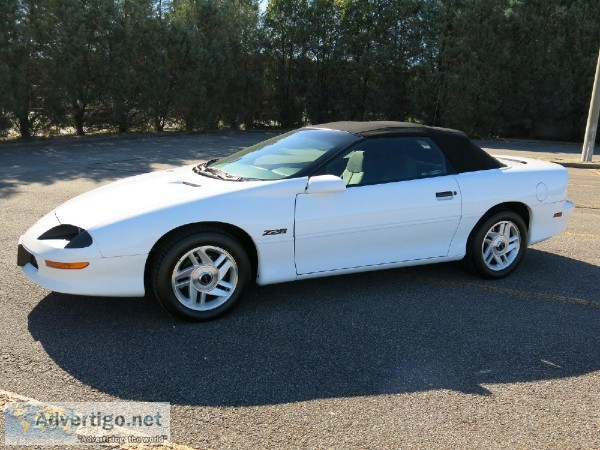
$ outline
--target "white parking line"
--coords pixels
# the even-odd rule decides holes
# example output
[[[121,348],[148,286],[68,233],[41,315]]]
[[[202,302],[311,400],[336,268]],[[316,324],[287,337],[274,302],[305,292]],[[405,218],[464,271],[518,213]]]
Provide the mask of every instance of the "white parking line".
[[[586,237],[593,238],[600,238],[600,234],[584,233],[564,232],[562,234],[570,236]]]
[[[420,282],[437,284],[443,286],[447,286],[464,288],[496,293],[534,299],[538,299],[556,302],[574,304],[596,308],[600,308],[600,302],[576,297],[565,296],[533,291],[520,290],[480,284],[449,280],[442,280],[435,278],[415,276],[410,276],[407,278]]]
[[[576,203],[576,208],[591,209],[600,209],[600,206],[596,205],[592,205]]]

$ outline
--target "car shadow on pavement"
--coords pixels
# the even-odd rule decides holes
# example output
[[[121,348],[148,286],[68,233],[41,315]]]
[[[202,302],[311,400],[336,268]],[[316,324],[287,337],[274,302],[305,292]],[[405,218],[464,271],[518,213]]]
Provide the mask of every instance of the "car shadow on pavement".
[[[472,394],[489,395],[488,384],[523,382],[576,376],[600,370],[600,309],[561,302],[557,295],[596,301],[600,296],[585,280],[600,280],[600,267],[538,250],[531,250],[521,269],[510,278],[495,282],[478,280],[453,264],[365,273],[255,288],[231,314],[216,321],[191,325],[168,317],[152,299],[89,298],[52,293],[43,299],[29,315],[29,331],[61,369],[93,388],[126,400],[161,401],[184,405],[237,406],[276,404],[324,398],[392,394],[439,389],[448,389]],[[540,284],[550,300],[519,295],[519,285],[531,287],[530,279],[542,277]],[[575,273],[579,282],[566,287],[564,277]]]

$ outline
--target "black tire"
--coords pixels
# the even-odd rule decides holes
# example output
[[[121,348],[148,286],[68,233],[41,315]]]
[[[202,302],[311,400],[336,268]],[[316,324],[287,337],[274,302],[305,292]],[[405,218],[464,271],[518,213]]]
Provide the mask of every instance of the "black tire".
[[[527,249],[528,235],[527,227],[521,216],[513,211],[506,210],[502,210],[493,214],[481,223],[473,232],[467,245],[467,255],[466,260],[470,262],[477,273],[482,277],[488,279],[497,279],[505,277],[514,271],[522,261]],[[508,222],[514,224],[518,230],[520,241],[517,254],[507,267],[496,269],[491,268],[484,260],[484,240],[487,234],[493,227],[502,222]],[[498,242],[499,246],[495,247],[493,251],[502,248],[503,242]]]
[[[152,258],[149,280],[151,291],[160,304],[171,314],[181,319],[196,322],[214,319],[228,312],[237,304],[249,282],[251,275],[251,264],[248,256],[242,245],[233,237],[223,232],[190,230],[186,233],[172,238],[162,244]],[[172,282],[173,271],[184,255],[194,249],[203,246],[209,246],[225,250],[234,261],[237,267],[237,282],[228,299],[222,304],[212,309],[204,310],[197,310],[185,305],[176,295]],[[185,287],[179,295],[185,297]],[[209,298],[218,299],[209,295],[206,300],[208,305]],[[191,301],[188,305],[197,305]]]

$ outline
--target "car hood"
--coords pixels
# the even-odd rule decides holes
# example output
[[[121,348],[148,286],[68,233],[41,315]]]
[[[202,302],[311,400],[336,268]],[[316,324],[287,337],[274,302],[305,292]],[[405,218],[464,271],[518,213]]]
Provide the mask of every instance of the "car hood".
[[[171,206],[195,201],[205,198],[247,188],[259,182],[244,182],[226,181],[207,177],[194,173],[191,166],[186,166],[181,168],[159,171],[127,178],[106,185],[78,196],[59,206],[55,211],[57,219],[63,224],[69,224],[88,229],[156,210],[167,205]]]

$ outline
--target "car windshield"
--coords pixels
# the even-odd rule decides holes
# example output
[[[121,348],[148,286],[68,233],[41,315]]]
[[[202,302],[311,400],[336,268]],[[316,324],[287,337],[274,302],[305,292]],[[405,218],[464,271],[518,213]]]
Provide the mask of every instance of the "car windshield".
[[[284,134],[247,148],[230,156],[208,164],[208,170],[216,170],[228,177],[238,177],[238,180],[275,180],[293,176],[308,166],[329,151],[342,148],[357,140],[358,136],[348,133],[332,130],[310,129],[303,129]]]

